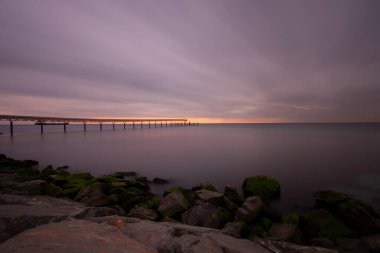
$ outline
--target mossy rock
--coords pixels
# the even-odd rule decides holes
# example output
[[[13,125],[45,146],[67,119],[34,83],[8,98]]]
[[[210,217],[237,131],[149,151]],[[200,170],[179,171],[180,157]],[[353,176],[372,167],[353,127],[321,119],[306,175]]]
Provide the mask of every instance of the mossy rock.
[[[251,196],[259,196],[264,200],[270,200],[276,198],[280,196],[280,192],[281,190],[279,182],[272,178],[273,177],[259,175],[258,176],[250,177],[245,179],[242,187],[244,193],[246,197]]]
[[[139,204],[141,204],[145,203],[152,198],[152,194],[150,193],[135,187],[129,187],[127,188],[121,188],[121,193],[117,194],[112,194],[110,197],[123,208],[125,212],[129,212],[131,208]]]
[[[62,191],[63,190],[59,187],[53,184],[49,183],[50,184],[47,184],[41,187],[42,194],[55,197],[55,196],[59,196],[59,195]]]
[[[145,202],[139,204],[139,206],[144,207],[150,209],[157,210],[160,204],[161,200],[161,199],[157,197],[153,197],[149,199]]]
[[[229,210],[232,211],[236,211],[238,208],[238,206],[227,197],[225,197],[223,198],[224,202],[224,206]]]
[[[250,234],[250,237],[260,236],[261,237],[265,237],[267,234],[267,230],[262,226],[258,224],[252,226],[250,226],[249,230]]]
[[[231,221],[232,221],[233,216],[232,216],[231,212],[224,208],[220,208],[220,209],[217,214],[220,221],[221,225],[223,225],[228,222]]]
[[[168,184],[169,182],[169,180],[157,177],[155,177],[154,179],[153,177],[153,182],[157,184]]]
[[[184,188],[179,186],[177,186],[165,190],[164,193],[164,197],[169,194],[173,192],[178,192],[182,193],[190,205],[193,205],[195,201],[195,195],[193,191],[189,189]]]
[[[352,198],[347,195],[339,192],[329,190],[325,190],[323,191],[319,191],[314,193],[313,196],[318,206],[322,207],[331,208],[335,207],[341,203],[350,199]]]
[[[204,182],[200,183],[192,187],[192,191],[194,191],[194,192],[201,189],[205,189],[211,191],[218,192],[216,188],[209,182]]]
[[[71,174],[66,177],[67,182],[65,186],[65,188],[74,188],[79,187],[81,188],[86,186],[90,183],[95,181],[95,178],[89,173],[78,173],[74,174]]]
[[[314,210],[308,213],[306,213],[300,216],[300,227],[303,232],[310,238],[318,237],[322,236],[332,240],[334,240],[339,237],[352,237],[356,236],[356,233],[326,210],[322,209]]]
[[[291,213],[283,217],[283,223],[290,224],[298,225],[300,221],[300,217],[299,214],[295,213]]]
[[[54,169],[52,165],[48,165],[45,169],[41,170],[39,177],[42,179],[46,179],[51,175],[53,175],[59,173],[55,170]]]
[[[267,218],[272,221],[278,223],[282,222],[282,216],[281,212],[274,208],[268,205],[264,205],[261,211],[260,217],[265,218]]]
[[[260,222],[260,225],[266,230],[264,231],[269,231],[270,229],[274,223],[269,219],[264,217]]]

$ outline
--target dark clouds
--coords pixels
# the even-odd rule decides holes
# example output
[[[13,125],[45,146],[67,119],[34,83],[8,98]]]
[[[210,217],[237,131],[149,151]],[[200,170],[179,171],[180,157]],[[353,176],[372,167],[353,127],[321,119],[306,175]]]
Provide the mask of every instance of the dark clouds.
[[[152,1],[17,1],[5,0],[0,2],[0,113],[31,114],[63,116],[138,116],[212,118],[268,119],[279,118],[291,121],[379,121],[380,97],[380,15],[380,2],[375,0],[297,1],[224,1],[220,0],[202,1],[178,1],[174,0]]]

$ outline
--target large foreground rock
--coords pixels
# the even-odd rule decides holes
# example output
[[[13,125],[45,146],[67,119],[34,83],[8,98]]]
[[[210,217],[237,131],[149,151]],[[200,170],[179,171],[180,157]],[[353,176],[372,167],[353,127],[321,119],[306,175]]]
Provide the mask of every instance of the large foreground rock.
[[[0,194],[0,242],[6,240],[11,236],[39,225],[48,223],[61,221],[71,216],[78,215],[86,209],[84,205],[80,203],[46,196],[27,196],[4,194]]]
[[[184,253],[206,253],[269,253],[271,252],[256,243],[252,241],[240,239],[236,239],[230,236],[224,234],[219,230],[208,228],[198,227],[175,223],[169,223],[163,222],[159,223],[131,218],[126,218],[114,216],[108,218],[103,222],[106,224],[111,224],[119,228],[127,236],[143,244],[154,248],[163,253],[169,252]]]
[[[104,225],[82,220],[74,220],[44,225],[26,231],[8,240],[0,245],[0,252],[5,253],[40,253],[49,252],[62,253],[66,252],[75,253],[101,253],[105,252],[120,253],[155,253],[158,251],[153,248],[142,244],[124,235],[115,227]]]

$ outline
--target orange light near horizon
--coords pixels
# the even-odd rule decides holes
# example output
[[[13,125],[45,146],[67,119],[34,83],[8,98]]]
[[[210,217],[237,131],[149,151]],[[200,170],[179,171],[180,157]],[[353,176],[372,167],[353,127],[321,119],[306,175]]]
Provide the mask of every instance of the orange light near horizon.
[[[188,121],[196,123],[196,122],[203,123],[282,123],[289,122],[289,120],[284,118],[261,118],[249,119],[229,118],[188,118]]]

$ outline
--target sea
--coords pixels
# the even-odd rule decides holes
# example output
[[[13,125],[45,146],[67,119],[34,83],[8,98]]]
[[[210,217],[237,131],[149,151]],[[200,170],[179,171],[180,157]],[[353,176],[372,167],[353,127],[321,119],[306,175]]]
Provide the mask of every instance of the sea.
[[[244,178],[257,175],[268,175],[278,180],[281,185],[281,198],[271,203],[284,213],[303,210],[313,206],[314,202],[312,196],[313,192],[329,189],[344,192],[369,203],[380,211],[380,123],[342,123],[336,124],[328,123],[305,123],[303,124],[201,124],[197,126],[177,126],[155,125],[132,128],[132,125],[127,125],[125,131],[123,125],[116,125],[114,131],[112,125],[103,125],[103,131],[99,130],[99,125],[87,125],[87,131],[83,130],[83,125],[68,125],[65,133],[62,125],[44,126],[44,133],[40,134],[40,126],[14,124],[14,135],[10,136],[9,125],[0,125],[0,152],[16,159],[28,159],[39,160],[41,169],[50,164],[55,167],[67,165],[70,172],[89,172],[96,176],[123,171],[134,171],[150,180],[156,177],[169,179],[169,185],[151,185],[152,191],[161,196],[164,189],[177,185],[190,187],[200,182],[209,181],[220,191],[227,185],[241,189]]]

